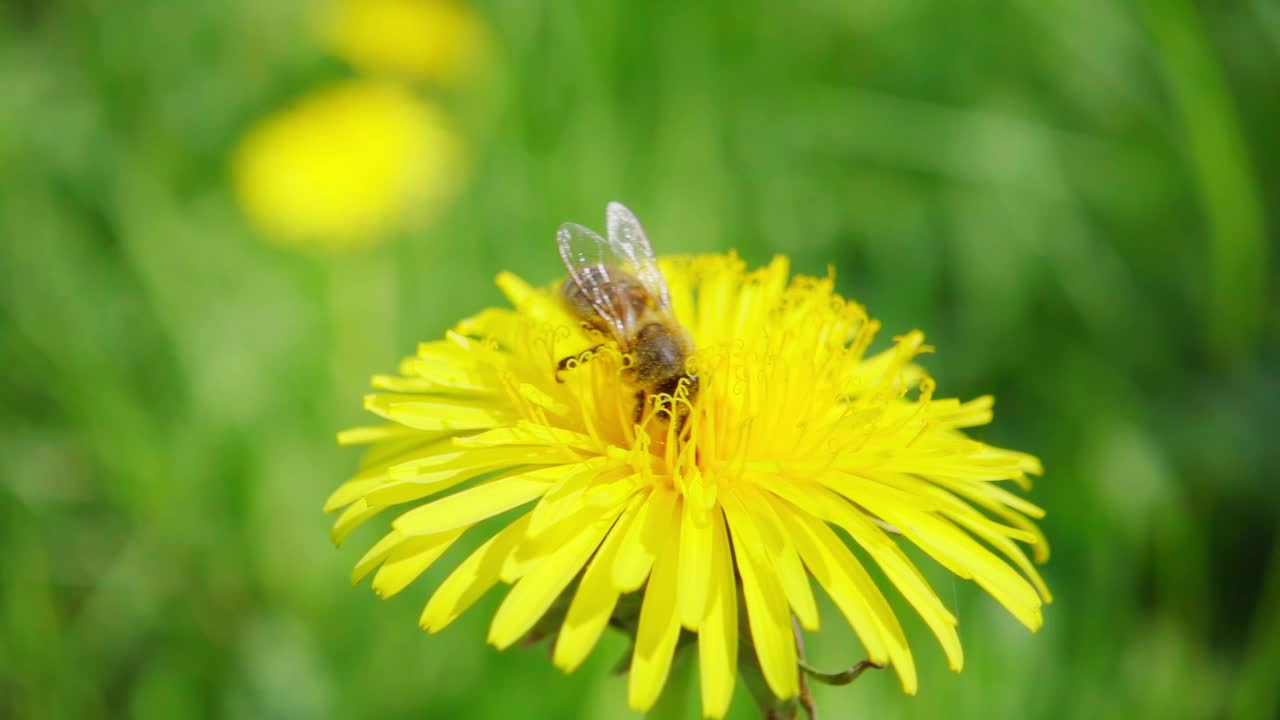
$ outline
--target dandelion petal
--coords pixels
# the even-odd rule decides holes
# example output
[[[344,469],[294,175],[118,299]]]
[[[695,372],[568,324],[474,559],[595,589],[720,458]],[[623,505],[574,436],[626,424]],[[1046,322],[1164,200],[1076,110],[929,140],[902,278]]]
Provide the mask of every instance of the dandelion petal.
[[[672,540],[663,543],[658,557],[653,566],[651,576],[644,596],[631,664],[628,689],[628,704],[634,711],[647,712],[657,700],[666,681],[671,665],[676,642],[680,631],[680,622],[676,605],[676,596],[678,577],[678,542]]]
[[[705,717],[722,718],[727,712],[734,690],[738,652],[738,607],[732,558],[722,513],[714,513],[711,520],[711,562],[708,574],[708,606],[698,634],[698,652],[703,713]]]

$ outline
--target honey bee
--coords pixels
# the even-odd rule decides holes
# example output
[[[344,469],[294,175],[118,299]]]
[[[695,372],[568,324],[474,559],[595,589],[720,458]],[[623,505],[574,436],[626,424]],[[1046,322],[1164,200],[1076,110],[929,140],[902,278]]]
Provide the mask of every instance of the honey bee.
[[[610,202],[607,207],[607,241],[586,227],[573,223],[564,223],[557,232],[558,247],[569,276],[562,286],[562,299],[567,310],[583,323],[615,341],[620,351],[630,355],[632,362],[623,372],[623,380],[636,389],[636,421],[642,417],[647,398],[658,393],[674,396],[683,381],[690,401],[697,395],[698,379],[686,371],[686,361],[694,349],[691,335],[676,321],[666,285],[647,236],[633,213],[619,202]],[[567,358],[559,364],[562,371],[573,358]]]

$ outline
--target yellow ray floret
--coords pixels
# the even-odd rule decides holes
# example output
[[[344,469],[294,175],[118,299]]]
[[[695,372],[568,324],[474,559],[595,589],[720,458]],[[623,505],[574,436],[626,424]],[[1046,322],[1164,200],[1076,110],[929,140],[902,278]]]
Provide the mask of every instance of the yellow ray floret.
[[[749,664],[779,701],[801,692],[797,632],[820,628],[816,589],[827,594],[875,664],[892,666],[905,693],[915,694],[918,681],[911,648],[887,597],[863,563],[872,562],[936,636],[953,670],[964,665],[956,619],[902,547],[913,544],[953,575],[973,581],[1031,630],[1038,629],[1049,593],[1032,562],[1047,559],[1047,545],[1036,523],[1044,511],[1008,489],[1008,482],[1025,488],[1041,468],[1035,457],[974,441],[963,430],[992,420],[993,399],[944,399],[915,360],[930,349],[919,331],[907,332],[878,353],[867,353],[879,326],[860,307],[834,293],[834,278],[790,277],[785,258],[750,272],[735,255],[666,259],[662,265],[678,321],[689,331],[697,348],[686,369],[700,379],[697,395],[650,396],[637,412],[635,390],[626,383],[628,358],[566,314],[554,288],[538,289],[507,273],[497,280],[513,307],[485,309],[402,363],[398,375],[377,376],[365,407],[386,423],[343,432],[340,443],[370,445],[358,474],[335,490],[324,509],[339,513],[332,533],[336,542],[384,510],[395,509],[388,533],[355,564],[353,581],[373,574],[373,588],[383,597],[399,592],[455,546],[473,547],[427,601],[419,623],[430,632],[440,631],[497,584],[510,586],[490,625],[489,641],[502,649],[532,634],[554,632],[552,662],[567,672],[582,664],[610,623],[634,635],[627,700],[636,711],[648,711],[660,695],[677,652],[696,646],[704,716],[718,718],[727,713],[740,663]],[[498,531],[469,543],[463,536],[496,522]],[[673,422],[672,406],[688,408]]]

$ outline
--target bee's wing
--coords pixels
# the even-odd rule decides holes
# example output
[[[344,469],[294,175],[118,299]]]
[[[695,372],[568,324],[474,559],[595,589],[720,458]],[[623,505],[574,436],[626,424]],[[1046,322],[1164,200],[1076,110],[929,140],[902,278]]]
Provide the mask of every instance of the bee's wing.
[[[625,338],[627,334],[626,320],[618,312],[625,306],[617,296],[619,286],[610,273],[610,268],[617,268],[617,261],[613,258],[609,244],[594,231],[575,223],[565,223],[560,226],[557,232],[558,249],[570,278],[580,289],[597,314],[613,329],[615,338]]]
[[[613,201],[607,205],[607,231],[609,248],[623,267],[638,280],[654,301],[659,312],[672,316],[669,293],[650,243],[641,225],[632,212],[619,202]]]

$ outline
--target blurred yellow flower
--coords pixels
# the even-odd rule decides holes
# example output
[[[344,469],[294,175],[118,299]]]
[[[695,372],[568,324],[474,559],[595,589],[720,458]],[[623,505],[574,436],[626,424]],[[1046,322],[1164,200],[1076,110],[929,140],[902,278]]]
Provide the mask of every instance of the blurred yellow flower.
[[[375,81],[351,80],[319,91],[258,122],[243,138],[232,159],[233,183],[246,215],[270,238],[282,244],[322,250],[339,250],[370,245],[411,221],[430,219],[456,195],[463,171],[463,146],[439,111],[404,87]]]
[[[704,715],[725,716],[739,671],[752,671],[765,705],[794,703],[804,686],[792,618],[808,631],[820,625],[812,582],[828,594],[875,664],[893,665],[905,693],[918,688],[914,658],[894,610],[849,542],[859,547],[935,633],[954,671],[964,663],[955,619],[893,536],[899,535],[959,577],[974,580],[1032,631],[1040,626],[1048,591],[1018,541],[1047,558],[1045,540],[1033,522],[1043,511],[1001,486],[1007,479],[1025,487],[1041,467],[1035,457],[973,441],[962,430],[992,420],[990,395],[965,402],[934,397],[935,383],[911,362],[928,349],[914,330],[877,355],[864,355],[879,326],[859,305],[835,295],[833,278],[790,277],[785,257],[750,273],[735,255],[666,258],[661,264],[676,315],[695,340],[699,393],[662,396],[636,421],[634,391],[624,380],[625,358],[610,344],[581,356],[600,341],[564,310],[556,289],[537,289],[507,273],[497,281],[514,308],[491,308],[461,322],[442,340],[425,343],[392,374],[375,376],[364,407],[388,423],[340,433],[340,443],[372,443],[359,472],[330,496],[326,511],[343,510],[332,529],[335,542],[386,508],[414,502],[354,567],[355,582],[374,571],[373,589],[384,598],[399,592],[441,557],[465,532],[498,515],[504,525],[458,566],[427,602],[420,625],[436,633],[498,583],[511,585],[490,626],[489,642],[503,649],[527,636],[555,631],[553,664],[568,672],[580,665],[611,622],[636,635],[629,673],[629,705],[646,712],[662,693],[682,630],[695,636]],[[683,424],[662,420],[674,403],[689,408]],[[576,355],[585,360],[557,373],[558,360]]]
[[[485,56],[488,43],[485,27],[468,7],[446,0],[334,0],[324,20],[323,36],[334,53],[362,71],[391,73],[415,79],[452,83],[467,77],[480,66]]]

